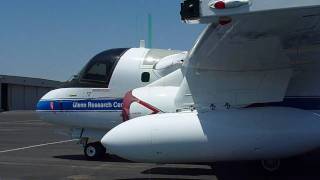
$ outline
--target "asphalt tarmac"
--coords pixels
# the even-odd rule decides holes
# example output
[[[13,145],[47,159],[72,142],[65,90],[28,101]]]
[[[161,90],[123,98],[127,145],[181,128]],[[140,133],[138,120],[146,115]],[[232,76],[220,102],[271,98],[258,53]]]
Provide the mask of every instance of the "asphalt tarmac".
[[[316,180],[320,179],[320,150],[315,151],[302,156],[297,157],[282,161],[281,167],[279,171],[273,173],[269,173],[263,170],[258,162],[235,162],[215,163],[213,169],[207,165],[173,164],[160,165],[156,164],[138,163],[130,162],[115,156],[107,156],[99,161],[86,161],[83,155],[82,147],[70,139],[66,128],[46,123],[39,120],[33,112],[27,111],[20,111],[18,112],[8,112],[0,113],[0,180],[13,180],[20,179],[27,180],[46,179],[89,180],[102,179],[134,180],[178,179],[178,180],[191,179],[202,179],[237,180],[242,179],[246,180],[255,179],[269,180],[276,179],[291,179]]]

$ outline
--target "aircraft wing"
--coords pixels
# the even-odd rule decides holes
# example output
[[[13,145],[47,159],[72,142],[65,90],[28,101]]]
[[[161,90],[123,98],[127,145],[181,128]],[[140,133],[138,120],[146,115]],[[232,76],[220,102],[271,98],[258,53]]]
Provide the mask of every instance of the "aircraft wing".
[[[302,63],[309,60],[314,60],[319,57],[320,31],[319,22],[320,18],[320,2],[313,1],[309,0],[307,5],[299,5],[298,1],[294,3],[289,7],[273,7],[270,9],[260,9],[243,13],[234,13],[230,10],[221,16],[214,10],[210,24],[202,33],[189,53],[186,63],[184,64],[185,70],[185,79],[181,88],[183,89],[186,97],[186,91],[189,89],[197,109],[227,108],[234,107],[243,107],[254,103],[277,102],[282,101],[284,97],[296,63]],[[251,2],[253,7],[257,7],[253,3],[265,3],[268,1],[256,0]],[[305,49],[316,49],[310,56],[310,51]],[[281,0],[279,4],[284,4],[285,0]],[[305,59],[307,52],[310,59]],[[207,21],[209,17],[203,17]],[[271,4],[277,2],[272,0]]]

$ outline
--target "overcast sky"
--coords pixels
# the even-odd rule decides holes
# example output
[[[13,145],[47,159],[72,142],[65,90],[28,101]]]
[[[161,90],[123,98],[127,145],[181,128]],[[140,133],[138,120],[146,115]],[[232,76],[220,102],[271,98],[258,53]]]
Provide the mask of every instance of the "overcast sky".
[[[153,47],[158,48],[186,50],[190,49],[195,40],[204,27],[203,25],[189,25],[181,23],[179,14],[180,8],[180,0],[67,0],[2,0],[0,6],[0,74],[11,75],[46,78],[56,80],[66,80],[81,69],[84,64],[94,55],[106,49],[122,47],[138,47],[140,39],[147,39],[147,14],[151,13],[153,17]]]

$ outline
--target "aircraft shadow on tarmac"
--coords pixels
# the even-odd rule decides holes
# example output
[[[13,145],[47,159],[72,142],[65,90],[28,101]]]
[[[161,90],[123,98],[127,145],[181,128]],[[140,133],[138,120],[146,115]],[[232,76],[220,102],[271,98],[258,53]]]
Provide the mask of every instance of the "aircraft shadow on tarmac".
[[[212,169],[211,168],[207,169],[203,168],[185,168],[167,167],[155,167],[157,168],[153,168],[143,171],[142,174],[150,174],[167,175],[179,175],[192,176],[209,175],[214,175],[214,173]]]
[[[201,180],[199,179],[188,179],[174,178],[129,178],[127,179],[116,179],[119,180]]]
[[[221,162],[213,164],[213,169],[209,168],[192,168],[170,167],[156,167],[142,171],[141,174],[150,175],[194,176],[196,179],[196,176],[216,176],[220,180],[235,180],[233,179],[242,180],[249,180],[253,179],[270,180],[277,179],[281,180],[286,179],[320,180],[320,151],[317,152],[293,158],[288,159],[281,161],[281,167],[278,171],[271,173],[264,170],[258,162],[247,161],[237,162]],[[110,162],[135,163],[115,156],[106,156],[102,159],[96,161],[105,162]],[[83,155],[65,155],[61,156],[54,156],[54,158],[82,161],[87,160]],[[137,180],[142,178],[128,178],[126,179],[120,179],[123,180]],[[160,178],[144,178],[147,179],[162,179]],[[176,177],[171,179],[177,179]]]
[[[269,172],[263,169],[259,162],[250,162],[226,163],[216,163],[213,168],[213,172],[219,180],[228,180],[235,179],[240,180],[238,179],[244,180],[255,179],[268,180],[277,179],[281,180],[286,179],[292,179],[315,180],[320,180],[320,163],[319,158],[312,156],[301,156],[298,157],[287,159],[281,161],[281,166],[279,170],[274,172]]]
[[[119,162],[128,163],[132,163],[134,162],[124,159],[123,159],[117,156],[111,155],[105,155],[105,156],[98,160],[93,160],[91,161],[106,162]],[[83,155],[61,155],[59,156],[53,156],[54,158],[61,159],[69,160],[82,161],[87,161],[86,157]]]
[[[274,172],[268,172],[264,170],[261,166],[259,162],[246,161],[238,162],[222,162],[213,164],[213,169],[189,168],[183,168],[161,167],[153,168],[143,171],[142,174],[165,175],[180,175],[193,176],[212,175],[216,176],[220,180],[235,180],[233,179],[242,180],[257,180],[255,179],[264,180],[271,180],[275,179],[280,180],[287,179],[320,180],[320,162],[319,155],[315,156],[314,155],[308,156],[309,155],[287,159],[282,161],[281,167],[278,171]]]

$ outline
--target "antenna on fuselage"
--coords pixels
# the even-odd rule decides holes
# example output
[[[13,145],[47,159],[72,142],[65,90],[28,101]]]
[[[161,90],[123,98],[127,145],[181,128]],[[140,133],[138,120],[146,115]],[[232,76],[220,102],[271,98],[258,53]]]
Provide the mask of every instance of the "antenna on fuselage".
[[[151,48],[150,49],[152,48],[153,34],[153,27],[152,16],[149,12],[148,15],[148,35],[147,44],[147,48]],[[144,40],[140,40],[140,48],[145,48],[146,46],[146,41]]]
[[[145,40],[140,40],[140,48],[145,48]]]
[[[150,48],[151,50],[152,46],[152,39],[153,41],[152,37],[153,39],[152,29],[153,23],[152,25],[153,21],[152,23],[152,17],[151,13],[148,13],[148,39],[147,44],[148,42],[148,48]]]

